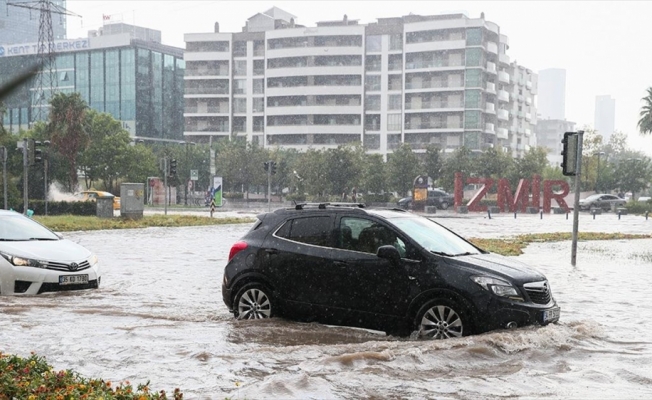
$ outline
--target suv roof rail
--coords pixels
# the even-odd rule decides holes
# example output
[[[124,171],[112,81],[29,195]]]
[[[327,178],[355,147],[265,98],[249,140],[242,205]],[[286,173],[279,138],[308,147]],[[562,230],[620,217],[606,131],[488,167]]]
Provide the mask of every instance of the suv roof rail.
[[[335,202],[331,202],[313,203],[307,202],[305,203],[301,203],[295,204],[295,210],[302,210],[307,207],[316,207],[319,209],[325,209],[329,206],[338,207],[361,208],[365,208],[365,205],[362,203],[357,203]]]

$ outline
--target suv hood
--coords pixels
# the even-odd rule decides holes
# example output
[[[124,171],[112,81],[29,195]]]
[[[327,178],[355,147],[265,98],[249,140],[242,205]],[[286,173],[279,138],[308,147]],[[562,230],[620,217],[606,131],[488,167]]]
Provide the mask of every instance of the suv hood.
[[[514,283],[523,284],[521,283],[546,280],[546,277],[536,269],[519,261],[496,254],[491,253],[487,254],[481,254],[457,257],[448,259],[451,264],[460,266],[476,274],[486,273],[494,276],[507,278]]]

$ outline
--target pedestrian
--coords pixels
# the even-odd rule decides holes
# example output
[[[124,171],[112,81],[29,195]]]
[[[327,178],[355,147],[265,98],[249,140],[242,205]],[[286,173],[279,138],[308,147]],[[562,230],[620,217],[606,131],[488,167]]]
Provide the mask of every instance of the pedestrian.
[[[355,187],[353,187],[352,192],[352,202],[355,203],[357,199],[357,192]]]
[[[347,200],[347,189],[345,188],[342,194],[341,199],[342,202],[346,202]]]

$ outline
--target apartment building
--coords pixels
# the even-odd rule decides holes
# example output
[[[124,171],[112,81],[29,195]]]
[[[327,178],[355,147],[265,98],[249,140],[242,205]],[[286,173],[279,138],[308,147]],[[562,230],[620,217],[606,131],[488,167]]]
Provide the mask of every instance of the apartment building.
[[[508,38],[500,33],[499,26],[482,18],[471,19],[462,14],[427,16],[414,15],[378,19],[376,23],[364,25],[345,16],[342,20],[318,22],[314,28],[297,25],[295,16],[275,7],[249,18],[241,33],[221,33],[217,24],[214,32],[185,34],[185,135],[188,140],[207,142],[232,138],[254,142],[266,147],[279,146],[301,150],[312,148],[330,148],[349,143],[363,143],[367,151],[386,155],[403,143],[409,143],[416,152],[423,152],[430,143],[450,152],[464,145],[478,151],[499,145],[518,156],[534,144],[536,74],[510,60],[506,53],[509,47]]]
[[[537,121],[536,130],[537,141],[539,146],[547,148],[548,150],[547,158],[551,166],[560,166],[562,162],[562,140],[565,132],[571,132],[575,131],[575,123],[570,121],[553,119],[542,119]]]

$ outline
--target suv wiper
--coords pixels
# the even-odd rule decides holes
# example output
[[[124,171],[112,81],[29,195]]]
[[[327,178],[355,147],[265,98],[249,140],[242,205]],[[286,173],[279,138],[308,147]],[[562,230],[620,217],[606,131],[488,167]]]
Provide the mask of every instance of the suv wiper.
[[[55,241],[59,239],[51,238],[38,238],[34,237],[36,238],[30,238],[25,240],[34,241]]]
[[[430,250],[431,253],[434,254],[449,257],[454,257],[451,254],[439,251]]]
[[[453,255],[453,257],[465,256],[470,255],[478,254],[479,253],[463,252],[465,253],[461,253]]]

